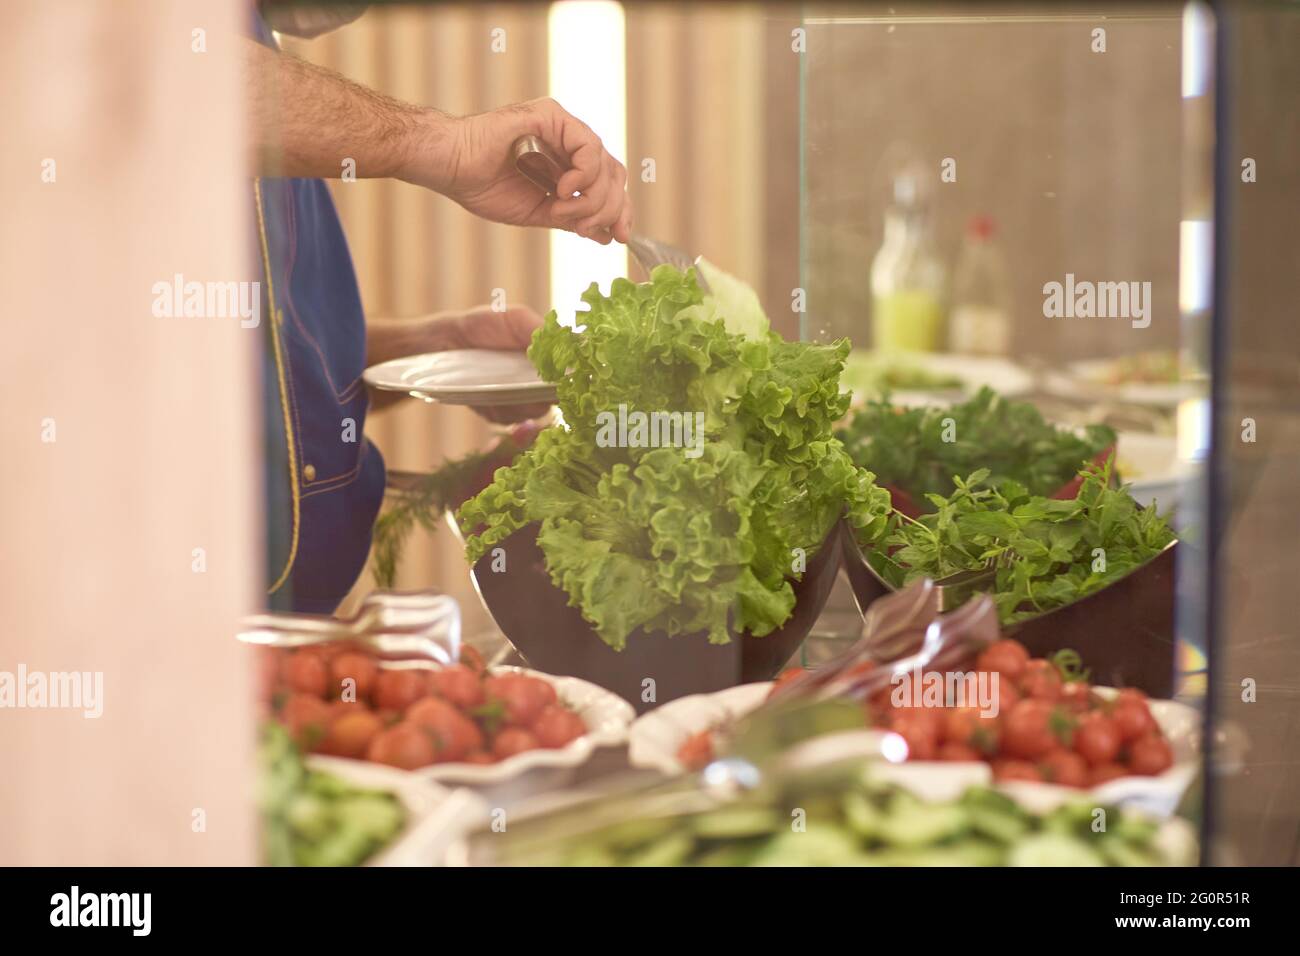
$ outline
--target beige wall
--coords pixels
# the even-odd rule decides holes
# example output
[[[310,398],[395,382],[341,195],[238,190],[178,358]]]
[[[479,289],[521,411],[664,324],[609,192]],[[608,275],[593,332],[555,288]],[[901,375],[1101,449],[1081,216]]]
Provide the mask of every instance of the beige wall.
[[[237,864],[253,860],[250,756],[253,728],[244,660],[233,639],[237,618],[257,604],[262,561],[257,424],[256,331],[240,329],[236,319],[154,317],[152,285],[179,273],[198,281],[245,279],[248,199],[234,35],[241,27],[239,6],[195,0],[125,4],[108,0],[73,4],[32,1],[6,4],[0,40],[0,210],[0,286],[5,296],[5,341],[0,353],[0,447],[5,451],[0,477],[0,670],[103,672],[103,714],[92,720],[73,710],[0,708],[0,865]],[[205,29],[207,53],[192,52],[192,30]],[[206,572],[193,571],[195,547],[205,549]],[[54,159],[54,182],[42,182],[43,160]],[[195,809],[206,815],[203,833],[192,828]]]

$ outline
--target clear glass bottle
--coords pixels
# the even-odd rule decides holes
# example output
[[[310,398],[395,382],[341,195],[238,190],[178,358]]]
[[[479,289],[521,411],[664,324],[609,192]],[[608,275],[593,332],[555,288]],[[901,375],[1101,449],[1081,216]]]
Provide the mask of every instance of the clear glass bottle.
[[[893,200],[886,214],[883,242],[872,263],[870,277],[873,307],[873,344],[878,351],[933,351],[942,347],[945,328],[946,271],[934,245],[929,224],[929,216],[913,174],[901,174],[894,179]]]
[[[1010,308],[1010,290],[1005,260],[995,236],[995,223],[989,216],[975,216],[969,223],[954,278],[949,345],[953,352],[983,355],[1006,355],[1010,352],[1012,330]]]

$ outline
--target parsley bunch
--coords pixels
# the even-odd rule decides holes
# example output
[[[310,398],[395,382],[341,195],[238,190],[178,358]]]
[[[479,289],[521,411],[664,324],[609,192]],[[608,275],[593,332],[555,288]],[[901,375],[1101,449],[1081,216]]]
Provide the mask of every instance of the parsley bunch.
[[[991,487],[989,469],[979,469],[964,479],[954,475],[955,490],[950,496],[927,495],[936,511],[914,520],[898,513],[894,529],[871,555],[872,566],[893,586],[900,587],[922,576],[940,579],[959,572],[990,568],[992,577],[969,583],[956,592],[960,602],[981,591],[992,592],[1002,623],[1012,623],[1073,602],[1103,588],[1156,556],[1175,536],[1154,506],[1142,509],[1125,488],[1110,488],[1111,459],[1102,467],[1090,465],[1083,470],[1084,481],[1074,500],[1056,500],[1032,494],[1018,481],[1005,480]]]
[[[986,468],[992,486],[1013,479],[1034,495],[1050,495],[1073,478],[1080,467],[1116,441],[1115,431],[1106,425],[1089,425],[1082,436],[1046,422],[1037,408],[1028,402],[1009,401],[985,386],[968,401],[948,407],[898,408],[885,400],[869,401],[837,434],[856,464],[875,473],[877,482],[905,490],[919,502],[923,496],[952,494],[956,486],[952,477]]]

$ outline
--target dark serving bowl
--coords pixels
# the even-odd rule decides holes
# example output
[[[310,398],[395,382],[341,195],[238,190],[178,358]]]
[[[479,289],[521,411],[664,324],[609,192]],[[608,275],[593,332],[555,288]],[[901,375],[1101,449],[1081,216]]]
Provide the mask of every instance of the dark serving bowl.
[[[1176,644],[1174,636],[1175,592],[1175,552],[1178,541],[1171,542],[1154,558],[1108,586],[1073,603],[1002,628],[1005,635],[1019,640],[1037,657],[1067,648],[1077,651],[1094,684],[1121,687],[1137,687],[1153,697],[1172,697],[1176,674]],[[873,600],[893,590],[868,563],[849,525],[841,522],[841,545],[845,570],[860,611],[864,612]]]
[[[568,605],[568,594],[552,583],[536,538],[537,525],[528,525],[504,540],[506,570],[494,573],[490,553],[471,568],[471,577],[483,604],[505,636],[533,669],[583,678],[617,693],[642,713],[675,698],[773,678],[802,644],[824,607],[837,575],[841,557],[837,525],[810,560],[801,581],[792,582],[796,602],[790,618],[781,627],[763,637],[733,633],[730,644],[710,644],[704,633],[668,637],[659,632],[632,631],[623,651],[610,649],[576,608]],[[653,699],[645,701],[647,680],[653,680]]]

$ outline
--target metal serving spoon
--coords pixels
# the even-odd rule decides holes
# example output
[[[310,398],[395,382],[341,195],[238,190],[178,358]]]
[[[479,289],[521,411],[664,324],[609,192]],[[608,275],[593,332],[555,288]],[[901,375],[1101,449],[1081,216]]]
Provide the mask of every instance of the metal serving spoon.
[[[515,165],[519,172],[549,195],[556,195],[558,179],[568,170],[565,162],[538,137],[526,134],[515,141],[511,149]],[[648,275],[657,265],[668,264],[683,272],[693,266],[698,266],[699,257],[693,257],[683,249],[658,240],[634,234],[629,237],[627,247]],[[698,267],[696,273],[697,284],[705,292],[709,291],[707,283]]]

